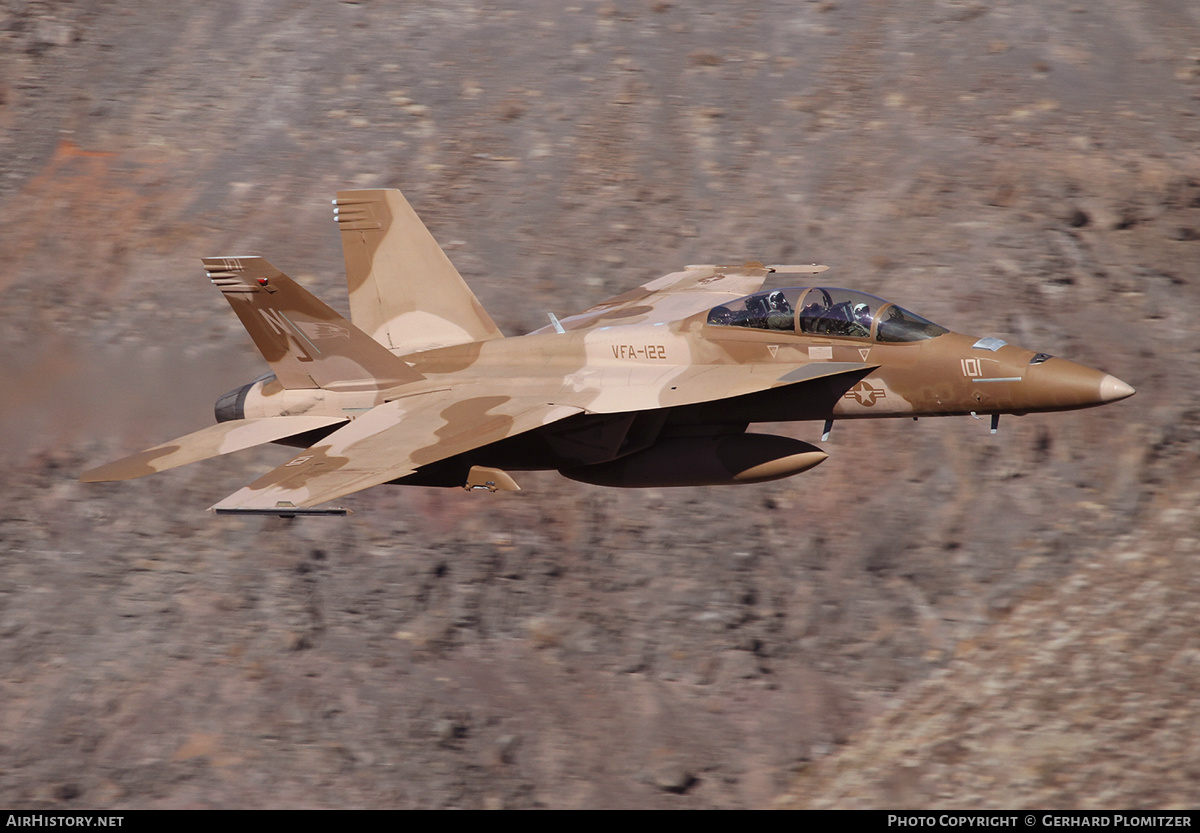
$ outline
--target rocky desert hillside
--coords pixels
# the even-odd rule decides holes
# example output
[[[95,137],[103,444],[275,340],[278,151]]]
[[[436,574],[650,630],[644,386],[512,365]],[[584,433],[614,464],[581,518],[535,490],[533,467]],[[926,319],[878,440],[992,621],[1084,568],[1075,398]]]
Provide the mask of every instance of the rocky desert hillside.
[[[0,654],[0,805],[8,807],[1194,807],[1200,803],[1197,464],[1200,428],[1200,6],[1191,0],[722,2],[485,0],[175,3],[0,0]],[[505,332],[520,334],[691,262],[827,262],[829,283],[877,293],[959,331],[991,335],[1107,370],[1137,387],[1135,398],[1094,411],[1003,419],[997,436],[972,419],[839,423],[825,444],[818,425],[765,426],[824,446],[831,459],[793,480],[736,488],[607,490],[533,473],[515,495],[383,487],[349,498],[350,519],[215,518],[204,509],[288,457],[287,448],[265,448],[122,484],[78,484],[81,470],[209,424],[214,399],[259,374],[263,363],[198,264],[203,255],[261,254],[344,311],[344,275],[329,199],[341,187],[400,187]]]

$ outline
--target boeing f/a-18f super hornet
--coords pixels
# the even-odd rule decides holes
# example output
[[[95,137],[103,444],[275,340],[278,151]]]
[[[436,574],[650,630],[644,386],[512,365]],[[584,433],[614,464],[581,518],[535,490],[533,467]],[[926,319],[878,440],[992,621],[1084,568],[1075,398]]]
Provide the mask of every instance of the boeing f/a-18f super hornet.
[[[340,191],[335,202],[349,287],[352,324],[260,257],[205,258],[203,264],[269,364],[271,372],[217,400],[216,425],[89,471],[83,481],[125,480],[271,441],[304,449],[298,455],[212,507],[217,513],[346,514],[346,509],[313,509],[321,504],[384,483],[515,491],[510,471],[553,469],[574,480],[607,486],[648,487],[757,483],[806,471],[828,457],[821,449],[793,438],[745,432],[749,423],[824,420],[826,438],[834,419],[989,414],[994,432],[999,415],[1077,409],[1127,398],[1135,390],[1112,375],[998,340],[954,333],[890,302],[859,291],[809,285],[827,266],[692,265],[577,314],[522,337],[505,338],[402,195],[396,190]],[[794,275],[801,286],[761,290],[766,278]]]

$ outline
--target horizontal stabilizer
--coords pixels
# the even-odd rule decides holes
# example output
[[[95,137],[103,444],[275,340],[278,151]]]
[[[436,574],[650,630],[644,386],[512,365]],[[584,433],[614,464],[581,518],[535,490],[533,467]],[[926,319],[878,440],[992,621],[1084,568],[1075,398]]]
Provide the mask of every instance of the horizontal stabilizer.
[[[79,479],[83,482],[95,482],[129,480],[228,453],[298,435],[317,429],[333,426],[348,421],[343,417],[307,416],[282,416],[276,417],[242,419],[223,422],[85,472]]]

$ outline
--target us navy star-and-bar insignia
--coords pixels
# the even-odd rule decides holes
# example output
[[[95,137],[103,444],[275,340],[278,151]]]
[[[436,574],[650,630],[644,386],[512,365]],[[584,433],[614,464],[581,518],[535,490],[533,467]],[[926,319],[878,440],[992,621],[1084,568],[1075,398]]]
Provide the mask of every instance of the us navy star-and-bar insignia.
[[[868,407],[875,405],[877,401],[886,397],[886,391],[881,388],[876,388],[864,381],[857,384],[843,395],[843,398],[853,399],[863,406]]]

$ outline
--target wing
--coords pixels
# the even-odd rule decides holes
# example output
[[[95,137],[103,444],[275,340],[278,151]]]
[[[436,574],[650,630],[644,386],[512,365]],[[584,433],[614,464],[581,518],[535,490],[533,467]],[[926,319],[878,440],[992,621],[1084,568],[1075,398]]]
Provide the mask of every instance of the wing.
[[[689,266],[683,271],[669,274],[558,322],[565,331],[601,326],[678,320],[756,291],[762,286],[768,274],[775,272],[784,273],[815,274],[826,270],[828,266],[766,266],[753,261],[742,266]],[[540,333],[552,331],[552,326],[535,331]]]
[[[218,513],[244,512],[289,514],[414,473],[418,468],[585,412],[611,413],[653,409],[712,401],[835,375],[870,371],[875,364],[819,362],[788,370],[775,365],[750,368],[743,366],[705,366],[686,368],[668,380],[659,375],[635,379],[627,375],[618,386],[603,385],[603,380],[584,380],[575,392],[565,388],[555,393],[556,403],[531,394],[514,394],[493,386],[477,386],[473,391],[460,388],[415,394],[380,405],[211,508]]]
[[[117,481],[133,479],[183,465],[345,422],[346,417],[302,416],[282,416],[226,421],[85,472],[79,479],[83,482]]]
[[[210,508],[218,512],[262,512],[314,506],[413,473],[420,467],[546,425],[581,412],[583,408],[550,403],[531,397],[516,397],[485,389],[465,394],[459,388],[453,393],[443,390],[409,396],[378,406],[296,457]]]

